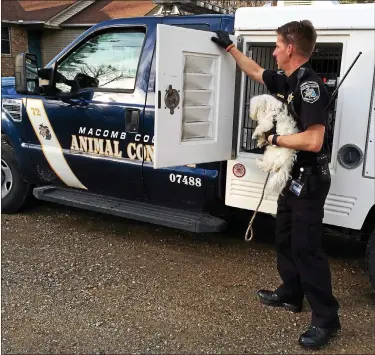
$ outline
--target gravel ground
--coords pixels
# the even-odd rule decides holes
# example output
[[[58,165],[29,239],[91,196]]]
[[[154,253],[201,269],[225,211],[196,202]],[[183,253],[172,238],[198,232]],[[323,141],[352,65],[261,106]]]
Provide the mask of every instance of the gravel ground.
[[[17,353],[98,353],[255,353],[259,354],[292,353],[314,353],[300,348],[297,339],[311,319],[307,301],[301,314],[295,314],[260,304],[255,297],[256,290],[263,287],[276,288],[279,283],[275,262],[275,247],[272,240],[273,218],[257,215],[254,242],[243,242],[244,225],[223,234],[199,235],[46,203],[41,203],[17,215],[2,215],[2,354]],[[341,305],[340,313],[343,329],[329,347],[322,349],[320,353],[370,354],[375,352],[375,296],[368,281],[363,262],[364,244],[340,239],[327,238],[326,246],[332,269],[334,291]]]

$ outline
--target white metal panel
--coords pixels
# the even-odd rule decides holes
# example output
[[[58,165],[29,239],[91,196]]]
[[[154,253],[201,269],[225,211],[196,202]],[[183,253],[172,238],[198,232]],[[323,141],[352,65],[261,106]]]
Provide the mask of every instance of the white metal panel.
[[[292,21],[298,21],[307,19],[311,21],[316,29],[374,29],[375,25],[375,3],[370,4],[354,4],[336,5],[329,8],[323,8],[319,6],[311,6],[307,5],[291,6],[257,7],[250,7],[240,8],[236,11],[235,18],[235,30],[274,30],[286,23]]]
[[[363,176],[364,164],[354,169],[346,169],[337,162],[337,153],[341,147],[347,144],[354,144],[365,153],[368,127],[375,63],[374,45],[369,45],[375,43],[375,30],[372,31],[347,31],[350,36],[346,42],[344,49],[341,71],[342,75],[346,72],[359,51],[363,53],[339,89],[337,107],[336,125],[334,135],[334,148],[335,160],[331,170],[332,180],[329,196],[334,196],[335,200],[345,198],[348,204],[350,197],[354,203],[349,213],[343,213],[336,208],[334,210],[326,206],[325,222],[331,224],[356,229],[360,229],[370,209],[375,203],[375,179],[368,179]]]
[[[242,158],[239,158],[235,160],[229,160],[227,163],[227,169],[226,192],[225,201],[226,205],[239,208],[251,210],[255,210],[260,200],[267,174],[255,167],[255,157]],[[265,193],[261,206],[260,206],[259,211],[272,214],[276,214],[277,205],[276,202],[278,196]],[[239,163],[245,167],[245,173],[243,177],[239,178],[234,175],[233,170],[234,166]]]
[[[361,228],[368,212],[374,203],[375,189],[375,179],[362,179],[361,184],[363,188],[353,188],[353,192],[346,190],[341,190],[336,187],[337,178],[333,178],[331,188],[325,202],[323,223],[347,228],[357,229]],[[266,178],[266,174],[258,169],[254,170],[254,165],[251,159],[240,157],[236,160],[232,160],[228,161],[227,168],[226,194],[225,201],[226,205],[230,206],[254,211],[260,200]],[[258,211],[275,215],[277,211],[277,202],[278,196],[265,193],[261,206]],[[244,176],[240,178],[233,175],[233,167],[240,162],[245,168],[246,172]]]
[[[363,177],[363,164],[355,169],[346,169],[337,163],[337,153],[340,147],[346,144],[353,144],[357,146],[364,152],[366,148],[366,143],[374,70],[374,46],[369,44],[375,43],[375,31],[318,31],[318,42],[327,42],[331,43],[340,42],[344,44],[340,75],[344,75],[359,51],[363,53],[339,90],[338,96],[332,161],[330,166],[332,178],[331,188],[326,201],[324,222],[333,225],[356,229],[360,229],[369,210],[375,203],[375,180]],[[260,198],[266,175],[256,167],[255,160],[259,155],[244,152],[240,152],[242,123],[244,112],[244,96],[245,86],[242,86],[240,98],[240,120],[238,136],[237,160],[228,162],[226,190],[226,204],[230,206],[252,210],[256,208]],[[276,37],[273,31],[265,31],[261,33],[257,31],[248,31],[243,38],[244,43],[253,42],[269,42]],[[268,213],[276,214],[276,196],[266,196],[259,210]],[[233,173],[233,167],[237,162],[244,165],[247,173],[241,178],[236,178]],[[370,164],[374,164],[374,154],[366,160]],[[368,134],[374,137],[374,130]],[[241,31],[237,31],[235,35],[241,35]]]
[[[374,72],[373,96],[372,105],[370,109],[370,115],[369,128],[365,156],[365,161],[364,176],[368,178],[375,178],[375,74]]]
[[[158,25],[157,29],[156,62],[156,93],[160,93],[160,103],[156,101],[155,110],[155,118],[154,167],[157,168],[227,160],[231,157],[232,139],[235,78],[235,63],[234,59],[210,40],[214,33],[163,25]],[[179,106],[175,108],[173,113],[167,108],[164,99],[166,93],[170,86],[177,90],[180,96]]]

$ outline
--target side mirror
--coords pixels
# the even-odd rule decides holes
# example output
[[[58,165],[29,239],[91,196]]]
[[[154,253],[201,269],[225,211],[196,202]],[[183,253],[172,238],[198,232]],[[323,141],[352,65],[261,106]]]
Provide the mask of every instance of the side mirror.
[[[27,53],[21,53],[16,56],[15,63],[15,88],[17,93],[24,94],[39,94],[39,82],[38,73],[37,56],[33,54]]]
[[[40,79],[47,80],[50,82],[48,83],[52,83],[53,75],[53,68],[42,68],[38,70],[38,75]]]

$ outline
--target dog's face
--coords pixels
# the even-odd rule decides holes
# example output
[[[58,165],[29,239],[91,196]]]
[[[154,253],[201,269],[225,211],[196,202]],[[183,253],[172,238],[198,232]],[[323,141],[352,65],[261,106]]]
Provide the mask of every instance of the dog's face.
[[[274,111],[276,112],[283,107],[283,104],[277,99],[272,96],[267,94],[263,94],[263,95],[254,96],[250,101],[250,110],[249,115],[252,120],[259,120],[261,115],[264,114]]]
[[[265,99],[262,94],[257,96],[254,96],[250,101],[250,110],[249,114],[251,119],[254,120],[258,120],[258,116],[261,110],[265,108]]]

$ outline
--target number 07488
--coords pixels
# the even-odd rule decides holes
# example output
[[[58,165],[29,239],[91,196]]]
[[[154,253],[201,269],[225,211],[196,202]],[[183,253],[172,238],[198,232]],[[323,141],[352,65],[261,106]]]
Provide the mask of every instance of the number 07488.
[[[183,184],[192,186],[201,187],[202,185],[202,183],[201,178],[177,174],[171,173],[169,176],[169,180],[173,183]]]

